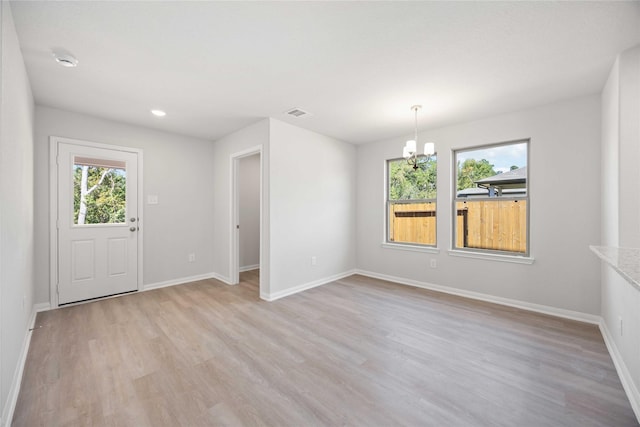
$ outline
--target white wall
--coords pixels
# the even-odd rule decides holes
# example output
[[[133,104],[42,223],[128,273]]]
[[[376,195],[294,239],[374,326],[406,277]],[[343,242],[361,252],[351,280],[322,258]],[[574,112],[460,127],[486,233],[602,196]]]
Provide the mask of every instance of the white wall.
[[[600,192],[602,197],[601,204],[601,244],[608,246],[619,246],[619,176],[618,172],[619,154],[619,73],[619,60],[616,59],[602,93],[601,100],[602,105],[601,120],[602,131],[601,142],[601,188]]]
[[[638,164],[640,158],[640,45],[620,54],[612,69],[602,95],[602,182],[601,193],[606,196],[602,204],[602,243],[610,246],[640,247],[638,229],[640,222],[640,180]],[[640,290],[630,284],[607,264],[603,262],[601,309],[603,328],[613,349],[612,354],[638,417],[640,412]],[[620,319],[624,325],[620,329]]]
[[[253,147],[262,146],[263,178],[263,239],[261,243],[263,253],[261,277],[261,289],[268,289],[269,283],[269,255],[268,251],[269,233],[268,227],[269,213],[269,119],[264,119],[218,140],[213,145],[213,155],[210,165],[213,171],[211,192],[214,196],[214,212],[212,217],[214,226],[214,234],[212,242],[214,255],[214,271],[220,279],[226,282],[230,282],[230,263],[231,227],[231,155]]]
[[[213,172],[211,168],[212,142],[158,131],[51,108],[38,106],[36,110],[35,131],[35,190],[36,250],[36,302],[49,302],[49,136],[56,136],[143,149],[144,166],[143,185],[144,202],[141,223],[144,233],[144,286],[150,286],[213,274],[213,254],[211,243],[213,236],[213,193],[211,186]],[[151,206],[146,203],[148,195],[157,195],[159,203]],[[188,263],[188,253],[196,253],[196,262]]]
[[[213,192],[215,196],[214,221],[214,270],[220,279],[229,282],[230,266],[229,254],[231,225],[230,196],[231,184],[230,155],[257,146],[263,146],[263,221],[262,225],[261,296],[267,299],[277,298],[352,271],[355,265],[355,149],[352,145],[272,119],[266,119],[214,142],[213,171]],[[316,256],[317,265],[311,266],[311,256]]]
[[[385,225],[384,177],[385,159],[400,157],[405,140],[401,138],[358,146],[358,184],[357,265],[361,270],[464,291],[597,316],[600,307],[599,268],[587,246],[600,241],[600,98],[594,95],[469,123],[422,132],[418,139],[435,141],[438,154],[438,223],[437,227],[439,254],[430,254],[382,248]],[[452,150],[480,145],[531,138],[529,163],[530,183],[530,255],[536,259],[532,265],[513,264],[502,262],[454,257],[446,252],[451,248],[452,172]],[[431,269],[428,262],[432,258],[437,259],[437,269]]]
[[[619,136],[619,193],[619,242],[621,247],[640,247],[640,166],[638,168],[640,157],[640,46],[623,52],[618,58],[619,110],[618,118],[619,122],[618,132]]]
[[[350,144],[276,120],[271,119],[270,138],[270,215],[271,297],[285,294],[290,289],[303,287],[354,270],[355,264],[356,167],[357,169],[356,149]],[[311,256],[316,256],[317,264],[311,265]]]
[[[2,1],[0,7],[2,18],[1,38],[0,147],[0,340],[0,404],[2,408],[2,425],[8,422],[13,401],[17,396],[17,384],[19,380],[20,363],[25,351],[33,303],[34,222],[33,137],[34,107],[33,99],[8,2]]]
[[[260,248],[260,156],[257,154],[240,159],[239,164],[238,185],[240,230],[239,235],[239,265],[241,270],[259,266]]]

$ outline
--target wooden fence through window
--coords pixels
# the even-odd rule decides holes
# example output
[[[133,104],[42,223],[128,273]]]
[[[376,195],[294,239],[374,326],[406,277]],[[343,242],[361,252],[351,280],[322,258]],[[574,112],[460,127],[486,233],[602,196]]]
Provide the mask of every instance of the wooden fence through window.
[[[527,200],[497,199],[495,200],[469,200],[465,202],[456,202],[457,215],[456,224],[456,248],[477,248],[522,253],[526,253],[527,243]],[[431,203],[406,203],[390,204],[390,219],[389,240],[396,242],[436,245],[436,202]]]
[[[394,242],[409,243],[432,245],[436,245],[436,202],[428,203],[404,203],[390,204],[390,213],[391,223],[389,227],[389,240]]]

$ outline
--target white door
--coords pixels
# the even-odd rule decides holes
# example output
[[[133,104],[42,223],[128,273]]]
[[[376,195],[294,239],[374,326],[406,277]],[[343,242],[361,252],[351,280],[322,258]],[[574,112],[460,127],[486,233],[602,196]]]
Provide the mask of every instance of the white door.
[[[57,225],[58,229],[58,302],[62,304],[138,290],[138,232],[139,228],[138,207],[138,157],[138,153],[59,142],[57,159],[58,205]]]

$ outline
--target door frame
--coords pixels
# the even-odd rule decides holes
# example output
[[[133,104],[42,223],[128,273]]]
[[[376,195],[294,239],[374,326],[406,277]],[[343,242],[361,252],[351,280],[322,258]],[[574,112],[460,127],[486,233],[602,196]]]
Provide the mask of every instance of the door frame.
[[[258,154],[260,157],[260,170],[259,174],[260,178],[259,186],[260,210],[259,216],[260,230],[259,260],[260,270],[260,292],[262,293],[265,281],[263,280],[264,266],[263,240],[264,236],[263,212],[263,177],[264,163],[263,148],[261,144],[238,152],[232,153],[230,157],[230,181],[231,185],[230,194],[230,254],[229,259],[230,265],[229,273],[230,285],[237,285],[239,282],[239,230],[237,226],[239,223],[239,189],[238,180],[239,162],[243,158]]]
[[[50,286],[50,305],[51,309],[59,307],[58,288],[58,194],[58,147],[60,143],[76,145],[86,147],[128,152],[137,154],[137,164],[138,195],[137,199],[139,223],[137,251],[137,290],[142,289],[143,279],[143,237],[144,229],[143,225],[144,220],[143,211],[143,150],[134,148],[55,136],[49,136],[49,177],[50,185],[49,189],[50,207],[49,215],[50,247],[50,272],[49,276]]]

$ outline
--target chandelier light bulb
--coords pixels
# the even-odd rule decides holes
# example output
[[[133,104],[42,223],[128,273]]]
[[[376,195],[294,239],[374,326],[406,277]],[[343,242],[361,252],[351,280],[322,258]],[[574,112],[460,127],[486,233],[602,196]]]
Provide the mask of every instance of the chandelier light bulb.
[[[432,142],[426,142],[424,148],[424,154],[427,156],[431,156],[435,154],[435,144]]]
[[[407,150],[408,150],[410,154],[416,153],[416,141],[414,140],[408,140],[406,143]]]

